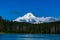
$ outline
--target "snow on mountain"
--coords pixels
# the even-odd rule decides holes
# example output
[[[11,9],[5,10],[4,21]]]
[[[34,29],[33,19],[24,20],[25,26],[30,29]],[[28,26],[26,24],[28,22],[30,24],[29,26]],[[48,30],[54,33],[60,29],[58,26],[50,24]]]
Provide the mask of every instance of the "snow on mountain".
[[[60,18],[50,17],[37,17],[35,16],[30,12],[21,17],[19,17],[12,21],[23,22],[27,22],[35,24],[40,23],[51,22],[57,21],[60,20]]]

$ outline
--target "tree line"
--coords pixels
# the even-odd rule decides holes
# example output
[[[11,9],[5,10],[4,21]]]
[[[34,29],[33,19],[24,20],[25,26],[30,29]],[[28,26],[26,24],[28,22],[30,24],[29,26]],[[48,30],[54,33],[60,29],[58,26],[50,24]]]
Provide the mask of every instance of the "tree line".
[[[17,33],[30,34],[60,34],[60,21],[53,22],[43,23],[38,24],[34,24],[23,22],[16,22],[15,20],[15,22],[4,19],[0,16],[0,32],[9,33]]]

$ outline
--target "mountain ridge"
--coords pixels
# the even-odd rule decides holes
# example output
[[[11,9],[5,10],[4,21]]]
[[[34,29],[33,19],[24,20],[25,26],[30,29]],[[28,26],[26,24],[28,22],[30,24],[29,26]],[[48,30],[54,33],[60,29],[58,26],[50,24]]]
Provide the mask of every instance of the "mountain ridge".
[[[59,21],[60,19],[60,18],[50,17],[37,17],[33,15],[34,14],[30,12],[21,17],[19,17],[12,21],[22,22],[26,22],[36,24],[41,23],[50,22]]]

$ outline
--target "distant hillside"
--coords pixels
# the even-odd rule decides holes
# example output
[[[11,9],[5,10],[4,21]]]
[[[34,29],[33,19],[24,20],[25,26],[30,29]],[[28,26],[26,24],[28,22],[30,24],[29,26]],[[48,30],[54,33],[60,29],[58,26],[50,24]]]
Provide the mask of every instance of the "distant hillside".
[[[24,22],[19,22],[13,21],[15,22],[3,19],[0,15],[0,32],[7,33],[17,33],[30,34],[60,34],[60,21],[51,22],[45,23],[36,24],[32,24],[27,22],[28,23]]]

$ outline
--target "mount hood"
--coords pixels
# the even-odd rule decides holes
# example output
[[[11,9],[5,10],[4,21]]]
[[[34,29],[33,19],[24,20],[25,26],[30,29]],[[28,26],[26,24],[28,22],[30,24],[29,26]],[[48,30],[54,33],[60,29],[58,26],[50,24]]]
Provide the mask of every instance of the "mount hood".
[[[52,22],[59,21],[60,19],[60,18],[50,17],[37,17],[35,16],[30,12],[21,17],[19,17],[12,21],[22,22],[26,22],[35,24],[48,22]]]

